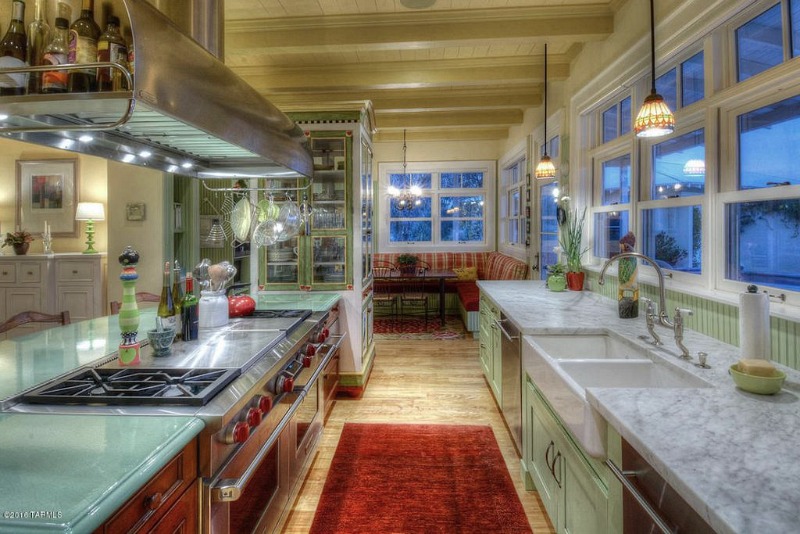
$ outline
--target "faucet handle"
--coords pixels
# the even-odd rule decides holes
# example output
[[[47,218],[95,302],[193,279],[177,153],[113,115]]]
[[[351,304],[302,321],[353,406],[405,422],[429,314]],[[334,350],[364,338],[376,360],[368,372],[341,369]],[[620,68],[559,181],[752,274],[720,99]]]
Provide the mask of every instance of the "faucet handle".
[[[690,309],[677,307],[675,309],[675,317],[678,318],[682,317],[684,315],[688,316],[692,316],[694,312]]]

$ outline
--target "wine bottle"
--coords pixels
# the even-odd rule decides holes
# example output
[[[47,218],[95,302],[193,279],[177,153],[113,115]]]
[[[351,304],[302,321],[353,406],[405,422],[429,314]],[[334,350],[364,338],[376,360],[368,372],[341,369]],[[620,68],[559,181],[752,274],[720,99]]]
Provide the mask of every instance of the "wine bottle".
[[[80,17],[74,21],[70,28],[69,48],[68,59],[69,63],[79,64],[94,63],[97,58],[97,50],[98,38],[101,32],[99,27],[94,20],[94,0],[83,0]],[[91,92],[96,90],[97,78],[97,69],[83,69],[70,71],[68,77],[68,92]]]
[[[28,44],[24,22],[24,13],[25,5],[22,0],[12,0],[12,15],[8,30],[0,42],[0,68],[11,68],[22,67],[26,65]],[[28,78],[28,73],[15,73],[3,75],[0,79],[0,96],[17,95],[25,94],[27,88]]]
[[[46,21],[46,0],[35,0],[35,13],[34,20],[29,24],[28,39],[28,64],[32,66],[39,66],[44,64],[43,59],[44,51],[50,40],[50,27]],[[42,72],[32,72],[29,77],[28,90],[29,94],[38,94],[41,90],[42,76]]]
[[[110,15],[107,20],[107,24],[106,31],[98,38],[98,43],[97,62],[115,62],[127,68],[128,58],[128,53],[127,46],[120,32],[120,22],[118,17]],[[122,74],[118,69],[110,68],[98,68],[98,91],[118,91],[123,89],[123,79]]]
[[[179,338],[181,336],[182,328],[181,319],[182,321],[181,309],[183,298],[183,294],[181,280],[181,269],[178,260],[174,260],[173,277],[171,294],[175,309],[176,321],[176,333]]]
[[[55,21],[55,28],[52,41],[48,44],[44,51],[43,58],[43,64],[50,65],[59,65],[66,64],[68,59],[68,31],[69,23],[67,19],[59,17]],[[68,79],[68,72],[65,70],[54,70],[42,72],[41,93],[63,93],[67,91]]]
[[[164,279],[157,312],[156,322],[158,330],[171,329],[175,330],[177,319],[175,305],[172,297],[172,293],[170,285],[170,262],[166,262],[164,270]]]
[[[198,339],[199,326],[198,299],[194,293],[193,288],[193,278],[191,273],[186,273],[186,288],[181,307],[182,331],[182,340],[189,341]]]

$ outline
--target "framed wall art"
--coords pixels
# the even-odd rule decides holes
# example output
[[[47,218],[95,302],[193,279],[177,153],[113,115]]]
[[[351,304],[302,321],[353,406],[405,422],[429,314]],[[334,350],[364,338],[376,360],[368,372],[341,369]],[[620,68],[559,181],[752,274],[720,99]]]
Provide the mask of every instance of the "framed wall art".
[[[79,224],[75,219],[75,211],[77,204],[77,158],[68,160],[44,160],[32,161],[18,160],[16,167],[16,198],[17,202],[16,225],[20,228],[36,234],[44,231],[45,225],[49,226],[52,237],[78,237]]]

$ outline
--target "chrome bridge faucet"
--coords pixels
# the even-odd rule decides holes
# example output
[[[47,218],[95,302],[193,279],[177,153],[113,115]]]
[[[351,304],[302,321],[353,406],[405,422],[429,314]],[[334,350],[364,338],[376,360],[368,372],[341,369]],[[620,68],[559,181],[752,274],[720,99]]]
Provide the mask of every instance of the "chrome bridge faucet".
[[[673,330],[676,344],[682,353],[680,358],[687,360],[691,358],[688,350],[683,343],[683,315],[694,315],[691,310],[676,307],[674,322],[670,320],[669,316],[666,310],[666,298],[665,275],[655,260],[646,255],[636,252],[622,252],[607,260],[601,269],[598,281],[598,285],[604,285],[604,277],[606,271],[612,262],[627,257],[640,258],[651,264],[657,273],[658,281],[659,299],[658,320],[660,324]],[[646,314],[646,322],[649,334],[653,337],[652,344],[657,346],[663,344],[655,330],[655,312],[652,300],[646,298],[642,299],[647,303]]]

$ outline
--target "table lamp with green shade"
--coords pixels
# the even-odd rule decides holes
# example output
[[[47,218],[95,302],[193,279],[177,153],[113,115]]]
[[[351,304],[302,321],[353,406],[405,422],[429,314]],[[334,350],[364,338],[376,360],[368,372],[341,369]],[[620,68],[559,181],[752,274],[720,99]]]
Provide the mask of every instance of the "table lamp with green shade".
[[[75,219],[79,221],[86,221],[86,226],[87,242],[86,240],[87,249],[82,252],[85,254],[93,254],[98,252],[94,247],[94,221],[101,221],[105,220],[104,205],[98,202],[79,202],[77,206]]]

